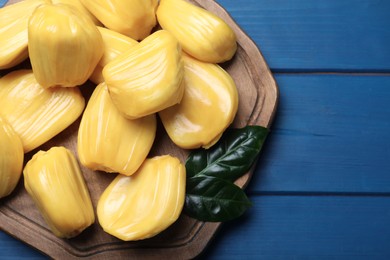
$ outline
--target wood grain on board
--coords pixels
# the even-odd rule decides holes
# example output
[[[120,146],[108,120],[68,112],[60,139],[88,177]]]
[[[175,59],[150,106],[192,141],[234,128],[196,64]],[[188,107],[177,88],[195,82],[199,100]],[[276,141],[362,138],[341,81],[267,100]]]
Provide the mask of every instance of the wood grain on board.
[[[1,229],[53,258],[105,258],[109,257],[120,258],[135,258],[150,259],[159,257],[192,258],[200,254],[213,237],[221,223],[208,223],[200,222],[188,217],[183,214],[176,223],[155,237],[146,240],[134,242],[124,242],[117,239],[104,232],[97,222],[77,237],[69,240],[57,238],[50,231],[23,186],[23,179],[13,194],[2,201],[0,205],[0,225]],[[213,0],[198,0],[193,2],[217,14],[230,24],[238,36],[238,49],[234,59],[222,65],[232,76],[236,82],[239,93],[239,106],[237,115],[233,127],[242,127],[249,124],[255,124],[270,127],[276,108],[278,96],[278,89],[275,81],[260,51],[254,43],[235,23],[226,11]],[[100,195],[115,175],[99,172],[95,172],[81,166],[95,208]],[[79,123],[79,119],[63,132],[42,146],[26,155],[26,161],[39,149],[46,150],[53,146],[63,145],[71,150],[77,155],[76,150],[77,131]],[[157,138],[150,155],[160,155],[169,153],[180,158],[184,162],[188,152],[178,148],[171,142],[161,126],[159,126]],[[253,169],[239,180],[238,184],[243,187],[249,182]],[[87,100],[91,92],[92,84],[87,84],[80,87]]]

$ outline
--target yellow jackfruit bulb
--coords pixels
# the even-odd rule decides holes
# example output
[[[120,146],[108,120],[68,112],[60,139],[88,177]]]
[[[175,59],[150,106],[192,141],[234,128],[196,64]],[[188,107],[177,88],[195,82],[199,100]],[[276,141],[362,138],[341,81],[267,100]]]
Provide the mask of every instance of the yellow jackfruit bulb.
[[[120,112],[122,112],[127,118],[133,119],[152,114],[180,102],[184,91],[182,84],[183,74],[183,66],[181,48],[176,39],[167,31],[162,30],[156,32],[149,36],[126,52],[120,55],[105,66],[103,70],[103,75],[104,79],[107,84],[113,102]]]
[[[50,0],[26,0],[0,8],[0,58],[0,69],[5,69],[13,67],[28,58],[28,37],[27,30],[28,20],[35,8],[40,5],[46,3],[50,3]]]
[[[82,13],[87,16],[93,21],[95,25],[100,26],[101,24],[99,20],[92,14],[88,11],[88,9],[84,7],[84,5],[79,1],[81,0],[52,0],[50,1],[54,4],[66,4],[71,6],[77,9]]]
[[[79,89],[80,88],[53,88],[45,89],[38,84],[31,70],[16,70],[0,78],[0,105],[1,103],[0,116],[4,117],[20,137],[22,141],[25,153],[29,152],[49,140],[62,131],[75,121],[81,114],[85,106],[85,101]]]
[[[185,70],[184,77],[185,92],[181,103],[158,113],[166,130],[172,141],[181,148],[190,149],[202,147],[208,148],[215,144],[221,136],[223,132],[233,121],[237,112],[239,99],[237,89],[234,81],[229,74],[218,65],[199,61],[186,55],[183,55],[184,65]]]
[[[117,172],[126,175],[131,175],[138,169],[147,156],[153,144],[156,132],[156,114],[133,120],[130,120],[123,117],[113,104],[110,97],[105,83],[101,83],[94,91],[87,105],[80,124],[78,135],[78,154],[81,164],[93,170],[99,170],[109,172]]]
[[[153,28],[157,23],[155,14],[158,3],[158,0],[80,0],[85,7],[103,24],[108,28],[115,31],[128,36],[136,40],[141,40],[148,36]]]
[[[85,16],[76,9],[64,4],[46,4],[38,7],[33,13],[29,20],[28,29],[28,45],[31,64],[37,81],[45,88],[56,86],[73,87],[85,83],[91,75],[103,54],[103,41],[100,33],[91,19]]]
[[[69,150],[64,147],[52,147],[49,151],[38,151],[26,165],[23,171],[25,187],[50,229],[57,237],[70,238],[79,234],[89,226],[94,223],[95,219],[94,212],[89,192],[82,173],[74,156]]]
[[[167,228],[177,220],[183,208],[185,196],[185,185],[186,173],[184,165],[176,158],[168,155],[164,155],[145,160],[138,171],[131,176],[118,175],[106,189],[103,193],[98,202],[97,209],[97,214],[98,220],[104,231],[124,241],[131,241],[140,240],[152,237],[156,235]]]
[[[14,190],[19,180],[22,173],[24,155],[22,143],[19,137],[8,123],[0,116],[0,182],[0,198],[7,196]]]
[[[104,53],[90,78],[91,81],[97,85],[103,82],[104,80],[102,73],[103,67],[119,55],[123,53],[133,46],[139,43],[138,42],[129,37],[111,30],[103,27],[98,27],[103,39],[104,47]]]
[[[234,55],[237,48],[236,35],[230,26],[223,20],[211,12],[184,0],[161,0],[157,12],[157,18],[159,23],[162,28],[171,32],[177,38],[185,52],[198,59],[206,62],[215,63],[220,63],[231,59]]]

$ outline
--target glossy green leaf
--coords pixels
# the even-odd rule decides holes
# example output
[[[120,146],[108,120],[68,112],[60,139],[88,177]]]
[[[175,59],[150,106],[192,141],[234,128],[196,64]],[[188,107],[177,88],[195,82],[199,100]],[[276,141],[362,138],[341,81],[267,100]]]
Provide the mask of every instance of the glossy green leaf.
[[[218,143],[208,150],[204,149],[193,151],[187,159],[186,164],[187,177],[186,188],[186,199],[184,209],[186,214],[201,221],[222,222],[234,219],[242,215],[251,204],[249,200],[242,189],[234,184],[235,180],[243,175],[248,171],[255,161],[268,134],[268,129],[260,126],[247,126],[240,129],[230,129],[225,132]]]
[[[269,131],[268,129],[263,127],[253,125],[255,126],[249,126],[239,129],[228,129],[221,138],[219,142],[209,149],[200,149],[191,153],[186,162],[187,177],[190,178],[196,176],[212,176],[224,179],[225,180],[234,181],[248,171],[255,161],[260,151]]]
[[[219,222],[232,220],[242,215],[251,204],[251,203],[242,189],[230,182],[219,178],[208,176],[197,176],[188,179],[187,184],[186,197],[184,210],[187,215],[202,221]]]

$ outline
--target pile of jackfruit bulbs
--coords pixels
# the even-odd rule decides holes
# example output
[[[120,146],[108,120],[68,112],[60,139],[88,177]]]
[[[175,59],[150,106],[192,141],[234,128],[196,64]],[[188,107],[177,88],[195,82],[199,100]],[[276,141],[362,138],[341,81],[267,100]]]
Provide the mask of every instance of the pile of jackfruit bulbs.
[[[168,154],[147,158],[156,137],[157,119],[159,117],[169,137],[181,149],[210,148],[234,120],[238,107],[238,92],[232,77],[218,64],[232,59],[237,49],[236,35],[226,22],[212,13],[185,0],[25,0],[0,9],[0,70],[8,71],[0,80],[0,198],[11,194],[23,173],[25,187],[49,227],[56,236],[68,238],[78,235],[95,221],[95,214],[86,183],[76,158],[68,148],[58,146],[45,151],[39,151],[23,166],[24,154],[38,148],[81,117],[77,141],[77,154],[80,163],[91,170],[119,173],[98,200],[96,212],[99,223],[106,232],[125,241],[145,239],[154,236],[164,230],[177,220],[184,206],[186,171],[180,159]],[[79,89],[88,80],[97,85],[87,104]],[[32,69],[17,69],[17,65],[28,59]]]

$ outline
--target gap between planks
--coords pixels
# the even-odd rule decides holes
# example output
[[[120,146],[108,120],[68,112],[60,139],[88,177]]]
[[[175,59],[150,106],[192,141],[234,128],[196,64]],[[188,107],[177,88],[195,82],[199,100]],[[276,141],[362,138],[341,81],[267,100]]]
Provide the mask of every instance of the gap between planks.
[[[314,70],[316,69],[310,70],[304,69],[300,70],[278,69],[271,69],[271,71],[274,75],[278,74],[279,75],[291,75],[293,74],[298,75],[302,74],[303,75],[334,75],[365,76],[390,76],[390,70],[379,71],[373,70],[367,71],[361,70],[363,71],[357,70]]]
[[[331,196],[336,197],[334,196],[341,197],[390,197],[390,192],[350,192],[352,191],[346,192],[342,192],[322,191],[324,192],[318,191],[265,191],[250,191],[252,192],[248,192],[248,196],[287,196],[294,197],[307,196]]]

